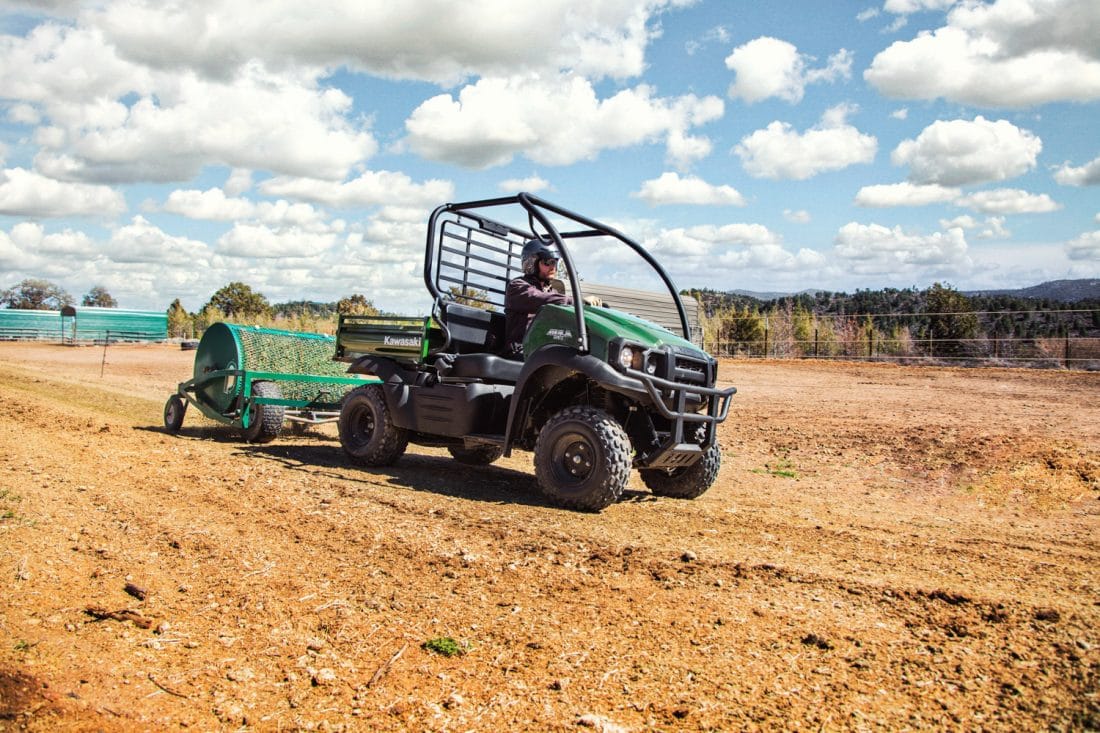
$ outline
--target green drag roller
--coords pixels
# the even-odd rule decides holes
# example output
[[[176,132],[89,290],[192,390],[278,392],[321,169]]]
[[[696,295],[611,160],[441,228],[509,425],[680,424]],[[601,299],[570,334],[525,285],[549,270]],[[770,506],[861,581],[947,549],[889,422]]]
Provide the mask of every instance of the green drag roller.
[[[164,408],[164,422],[167,432],[175,434],[181,429],[187,405],[192,404],[207,418],[239,428],[246,442],[268,443],[280,435],[285,421],[303,428],[309,425],[337,421],[344,396],[355,387],[378,383],[377,378],[347,374],[344,365],[333,361],[335,338],[318,334],[288,331],[218,322],[206,329],[197,347],[192,379],[179,384],[177,392],[169,397]]]

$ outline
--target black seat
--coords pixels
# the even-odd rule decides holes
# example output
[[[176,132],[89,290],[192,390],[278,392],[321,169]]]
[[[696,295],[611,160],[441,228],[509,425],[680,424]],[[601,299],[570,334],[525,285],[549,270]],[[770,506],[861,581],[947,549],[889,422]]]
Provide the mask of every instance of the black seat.
[[[475,354],[443,354],[438,356],[435,362],[437,374],[442,378],[478,379],[485,382],[515,384],[524,365],[523,363],[487,353]]]
[[[504,346],[504,314],[453,302],[447,302],[443,311],[443,318],[446,328],[450,335],[452,348],[458,353],[466,354],[477,353],[495,353]]]

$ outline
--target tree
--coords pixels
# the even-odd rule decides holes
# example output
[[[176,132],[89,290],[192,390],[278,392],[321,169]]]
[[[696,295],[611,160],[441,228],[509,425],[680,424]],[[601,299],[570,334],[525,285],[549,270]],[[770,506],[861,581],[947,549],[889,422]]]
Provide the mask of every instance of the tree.
[[[192,336],[194,332],[194,318],[184,308],[178,298],[172,302],[167,311],[168,327],[168,336],[178,338],[188,338]]]
[[[361,294],[353,294],[353,295],[340,299],[337,304],[337,313],[344,315],[379,315],[380,311],[375,307],[371,301]]]
[[[937,355],[960,355],[968,350],[965,341],[976,338],[979,330],[978,317],[974,314],[969,298],[947,285],[936,283],[926,292],[925,312],[930,314],[928,337],[932,345],[933,353]]]
[[[111,296],[104,286],[96,285],[88,293],[83,296],[81,306],[111,308],[117,308],[118,304],[115,298]]]
[[[215,309],[228,318],[266,317],[271,315],[272,309],[265,296],[252,290],[250,286],[240,282],[232,282],[215,292],[208,303],[204,306],[203,310]]]
[[[487,291],[467,286],[452,285],[448,287],[448,293],[455,302],[459,304],[490,311],[497,310],[488,300],[489,295]]]
[[[0,303],[12,309],[41,310],[59,310],[63,307],[72,304],[73,300],[71,295],[58,286],[46,280],[29,278],[6,290],[0,291]]]

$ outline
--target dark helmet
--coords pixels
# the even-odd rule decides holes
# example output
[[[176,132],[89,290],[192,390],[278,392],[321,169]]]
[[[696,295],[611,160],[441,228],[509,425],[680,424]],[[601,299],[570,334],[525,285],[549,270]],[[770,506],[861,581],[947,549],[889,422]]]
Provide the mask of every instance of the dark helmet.
[[[547,259],[558,260],[559,256],[546,240],[536,238],[527,241],[523,247],[521,255],[521,264],[524,275],[532,275],[538,273],[538,261]]]

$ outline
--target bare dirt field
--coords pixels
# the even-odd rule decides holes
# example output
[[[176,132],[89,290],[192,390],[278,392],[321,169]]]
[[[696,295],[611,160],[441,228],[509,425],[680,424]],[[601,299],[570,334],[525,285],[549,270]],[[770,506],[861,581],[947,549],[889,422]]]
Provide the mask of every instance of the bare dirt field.
[[[161,407],[178,382],[190,378],[194,355],[171,345],[115,346],[103,348],[4,343],[0,345],[0,730],[596,730],[1100,730],[1100,374],[811,362],[725,361],[719,379],[740,389],[720,434],[724,464],[717,485],[695,502],[654,498],[634,479],[624,500],[596,515],[549,507],[537,490],[528,453],[518,453],[487,468],[462,467],[441,450],[413,447],[392,469],[362,470],[346,464],[332,424],[256,447],[190,409],[178,437],[163,432]]]

